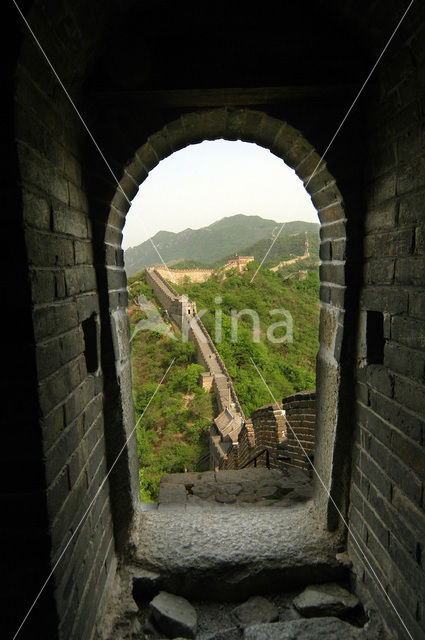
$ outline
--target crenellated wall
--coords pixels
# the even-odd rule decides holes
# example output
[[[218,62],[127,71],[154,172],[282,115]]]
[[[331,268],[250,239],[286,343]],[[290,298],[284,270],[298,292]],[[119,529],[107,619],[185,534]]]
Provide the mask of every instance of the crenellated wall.
[[[238,435],[238,441],[232,443],[228,442],[228,448],[223,453],[221,462],[217,466],[227,469],[233,469],[242,468],[247,465],[254,466],[254,462],[248,463],[258,454],[266,448],[270,451],[270,468],[280,469],[284,466],[294,467],[310,472],[311,466],[308,457],[313,463],[314,455],[315,431],[315,391],[307,391],[298,393],[283,399],[282,403],[271,404],[260,408],[252,413],[250,419],[243,424]],[[257,466],[266,466],[266,454],[264,454],[257,459]]]
[[[284,455],[290,459],[285,462],[286,465],[300,468],[306,471],[311,470],[311,465],[308,458],[313,462],[314,455],[315,435],[316,403],[316,395],[315,391],[304,391],[287,397],[282,400],[282,405],[286,413],[286,441],[284,449]]]
[[[250,419],[242,429],[238,439],[239,457],[238,463],[240,468],[244,467],[256,454],[267,448],[270,453],[270,468],[276,469],[281,468],[278,458],[278,445],[284,441],[286,436],[286,426],[285,413],[281,403],[276,403],[261,407],[253,412]],[[257,459],[257,466],[266,466],[266,457],[263,455]],[[252,462],[247,466],[254,466],[254,462]]]

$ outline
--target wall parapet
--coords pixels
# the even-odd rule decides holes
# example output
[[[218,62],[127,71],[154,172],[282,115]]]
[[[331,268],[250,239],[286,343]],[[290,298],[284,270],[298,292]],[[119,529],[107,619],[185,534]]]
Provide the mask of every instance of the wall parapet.
[[[295,467],[307,472],[312,468],[309,459],[312,461],[314,454],[315,432],[315,391],[303,391],[284,398],[281,403],[275,403],[263,406],[252,412],[250,419],[243,423],[238,436],[238,441],[226,453],[226,460],[222,463],[226,469],[235,469],[244,467],[257,455],[266,448],[271,452],[270,461],[270,468],[279,469],[285,466]],[[266,465],[265,456],[261,456],[257,459],[256,466],[262,467]],[[237,447],[237,456],[232,455],[233,447]],[[253,460],[248,466],[254,466]]]
[[[286,412],[287,430],[287,436],[285,444],[285,454],[289,459],[286,464],[302,469],[306,471],[311,469],[310,460],[312,463],[314,455],[315,437],[316,403],[316,395],[315,391],[305,391],[283,398],[282,404]]]

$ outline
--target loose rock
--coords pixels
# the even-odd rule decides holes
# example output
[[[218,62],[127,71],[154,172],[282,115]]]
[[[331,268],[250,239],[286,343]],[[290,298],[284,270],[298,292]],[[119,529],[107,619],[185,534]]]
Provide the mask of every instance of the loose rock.
[[[255,596],[250,598],[244,603],[235,608],[232,613],[236,618],[241,626],[245,627],[249,625],[276,621],[279,617],[278,609],[275,605],[265,598],[260,596]]]
[[[359,605],[359,601],[357,597],[339,585],[334,583],[329,583],[320,585],[312,585],[307,588],[292,601],[294,605],[301,615],[305,617],[330,616],[338,616],[347,614]]]
[[[150,603],[150,609],[152,618],[156,627],[170,638],[176,638],[180,636],[187,638],[195,638],[197,627],[197,615],[195,609],[186,599],[176,595],[161,591]]]

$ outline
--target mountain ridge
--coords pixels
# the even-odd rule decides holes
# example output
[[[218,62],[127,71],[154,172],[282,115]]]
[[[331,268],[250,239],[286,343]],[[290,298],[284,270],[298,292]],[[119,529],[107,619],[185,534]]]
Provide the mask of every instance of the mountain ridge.
[[[260,241],[271,240],[281,227],[281,223],[255,215],[236,214],[232,216],[227,216],[205,227],[195,230],[188,228],[180,232],[159,231],[153,236],[152,240],[165,262],[174,263],[187,260],[198,261],[212,266],[219,261],[232,254],[237,253]],[[150,240],[125,250],[125,261],[126,271],[129,276],[134,275],[148,266],[158,264],[159,257]],[[319,224],[294,220],[286,223],[279,236],[286,237],[291,234],[305,231],[318,234]]]

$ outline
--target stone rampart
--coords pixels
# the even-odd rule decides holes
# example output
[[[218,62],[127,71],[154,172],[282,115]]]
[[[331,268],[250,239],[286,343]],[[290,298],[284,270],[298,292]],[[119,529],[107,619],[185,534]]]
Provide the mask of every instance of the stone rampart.
[[[283,399],[282,403],[277,403],[264,406],[253,412],[250,419],[243,424],[238,435],[238,443],[229,443],[225,458],[222,463],[222,468],[231,469],[242,468],[247,465],[254,466],[254,462],[249,463],[254,457],[266,448],[270,451],[269,463],[271,468],[282,468],[282,465],[296,467],[306,472],[312,468],[308,458],[312,461],[314,456],[315,426],[315,390],[297,393]],[[257,459],[256,466],[262,467],[266,466],[266,454]]]
[[[228,262],[224,265],[223,270],[227,271],[235,267],[239,273],[240,273],[246,269],[246,265],[254,260],[254,256],[237,256],[228,260]]]
[[[214,269],[168,269],[159,266],[154,268],[157,273],[165,277],[172,282],[179,285],[184,284],[186,278],[189,278],[191,282],[199,283],[204,282],[211,277],[214,272]]]
[[[311,461],[314,456],[315,436],[316,400],[316,395],[315,391],[305,391],[287,397],[283,399],[282,404],[286,412],[287,432],[287,436],[285,450],[285,454],[289,459],[286,464],[300,468],[308,471],[311,467],[308,457]]]
[[[247,466],[254,466],[253,458],[266,448],[270,451],[269,461],[270,467],[276,469],[281,467],[278,458],[278,445],[282,443],[286,437],[286,422],[283,407],[281,403],[269,404],[258,409],[251,414],[251,419],[245,423],[240,432],[238,440],[238,469]],[[257,459],[256,466],[261,467],[266,467],[266,455],[264,454]]]
[[[158,301],[167,312],[170,319],[174,322],[182,329],[185,317],[190,318],[196,316],[196,304],[188,300],[186,296],[181,296],[165,279],[156,269],[146,269],[146,282],[151,286]]]
[[[232,380],[224,363],[218,351],[205,327],[200,319],[198,319],[197,323],[204,335],[207,341],[208,346],[214,356],[215,354],[215,359],[219,368],[221,372],[227,379],[228,384],[230,389],[230,396],[231,400],[235,405],[237,412],[241,414],[244,418],[244,414],[233,386]]]

